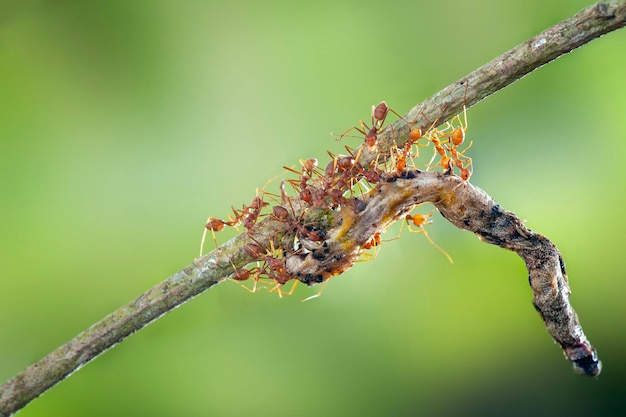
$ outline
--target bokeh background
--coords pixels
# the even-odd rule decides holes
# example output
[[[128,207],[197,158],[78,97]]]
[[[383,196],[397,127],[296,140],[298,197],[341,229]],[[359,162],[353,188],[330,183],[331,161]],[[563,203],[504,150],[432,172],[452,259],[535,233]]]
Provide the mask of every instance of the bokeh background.
[[[0,2],[0,382],[9,378],[95,322],[191,262],[197,254],[206,216],[224,217],[233,205],[248,203],[258,188],[301,158],[326,158],[326,149],[339,152],[344,144],[358,144],[358,138],[337,143],[329,132],[340,132],[369,116],[370,106],[382,100],[401,113],[499,54],[591,4],[587,0],[467,1],[115,1],[99,2],[24,0]],[[598,379],[576,376],[532,308],[524,263],[514,254],[482,243],[435,215],[429,235],[455,259],[452,265],[421,235],[405,233],[399,239],[385,242],[374,261],[359,264],[327,286],[321,298],[301,303],[318,289],[301,288],[284,300],[264,291],[252,295],[227,281],[132,336],[30,404],[20,416],[210,416],[381,416],[551,416],[626,415],[626,351],[623,258],[626,82],[626,29],[608,35],[544,67],[468,111],[475,183],[558,245],[567,263],[575,307],[605,366]],[[384,237],[392,240],[399,230],[393,228]]]

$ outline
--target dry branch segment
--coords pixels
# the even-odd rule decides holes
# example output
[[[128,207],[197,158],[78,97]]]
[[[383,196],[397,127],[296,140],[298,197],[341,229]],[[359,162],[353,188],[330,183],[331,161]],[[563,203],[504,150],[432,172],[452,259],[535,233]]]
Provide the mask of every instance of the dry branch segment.
[[[569,301],[570,290],[562,256],[553,243],[543,236],[528,229],[520,219],[500,206],[485,192],[458,177],[443,173],[411,170],[384,177],[376,187],[364,195],[347,200],[342,207],[342,215],[334,227],[326,231],[328,237],[314,250],[298,251],[287,256],[287,274],[308,284],[324,281],[351,268],[363,249],[363,245],[377,235],[384,232],[390,224],[402,218],[417,205],[424,203],[432,203],[446,219],[459,228],[473,232],[483,241],[515,252],[525,261],[533,294],[533,303],[554,340],[562,346],[565,355],[573,364],[577,371],[593,376],[598,375],[602,367],[596,353],[585,336],[576,314]]]
[[[549,332],[557,343],[561,345],[565,355],[573,364],[577,371],[593,376],[599,375],[602,363],[598,360],[597,354],[585,336],[576,314],[569,301],[570,290],[562,256],[554,244],[545,237],[530,230],[512,213],[505,210],[483,191],[467,183],[457,187],[452,193],[444,193],[442,200],[434,203],[443,216],[458,227],[475,233],[484,241],[515,252],[525,261],[528,270],[530,286],[533,292],[533,304],[543,320]],[[460,181],[450,178],[451,185]]]

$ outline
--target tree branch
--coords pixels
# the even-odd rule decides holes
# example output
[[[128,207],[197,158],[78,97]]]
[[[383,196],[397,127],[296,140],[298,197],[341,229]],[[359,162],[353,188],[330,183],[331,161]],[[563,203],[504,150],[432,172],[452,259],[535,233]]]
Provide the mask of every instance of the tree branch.
[[[437,121],[444,122],[462,112],[464,108],[469,108],[494,93],[517,81],[538,68],[605,34],[626,26],[626,2],[620,1],[616,3],[605,3],[601,2],[584,9],[572,17],[557,24],[497,57],[414,107],[402,119],[395,122],[393,131],[379,137],[379,141],[388,147],[393,146],[393,135],[397,144],[403,144],[407,139],[410,128],[414,127],[427,128]],[[367,161],[376,160],[376,155],[369,155]],[[409,125],[404,121],[410,121]]]
[[[556,247],[546,238],[527,229],[513,214],[502,209],[483,191],[453,175],[451,169],[444,173],[399,170],[397,164],[391,168],[384,162],[408,141],[410,130],[419,127],[426,132],[438,122],[444,122],[544,64],[606,33],[626,25],[626,1],[615,3],[599,3],[558,24],[500,56],[416,106],[389,128],[379,132],[377,147],[363,145],[349,167],[338,166],[338,159],[333,160],[330,175],[318,175],[308,183],[304,177],[315,177],[314,172],[303,169],[299,196],[289,197],[285,194],[269,216],[246,227],[245,232],[185,268],[103,319],[16,376],[0,386],[0,417],[11,415],[97,356],[161,316],[232,275],[237,279],[266,276],[277,285],[271,290],[281,293],[280,287],[289,280],[296,280],[309,285],[322,282],[349,269],[365,248],[377,243],[376,238],[390,224],[406,215],[415,205],[430,201],[450,221],[458,227],[478,234],[482,240],[516,252],[526,261],[534,297],[533,302],[551,334],[578,370],[590,375],[597,375],[601,367],[596,354],[587,340],[569,303],[569,289],[563,261]],[[343,197],[344,192],[351,191],[355,181],[363,176],[375,185],[372,190],[358,197]],[[259,216],[262,206],[255,210],[252,205],[241,212],[241,217]],[[313,204],[303,192],[306,188],[318,191],[319,201]],[[263,261],[264,267],[254,270],[241,270],[252,261]],[[276,207],[289,208],[286,214]],[[340,180],[350,180],[340,186]]]

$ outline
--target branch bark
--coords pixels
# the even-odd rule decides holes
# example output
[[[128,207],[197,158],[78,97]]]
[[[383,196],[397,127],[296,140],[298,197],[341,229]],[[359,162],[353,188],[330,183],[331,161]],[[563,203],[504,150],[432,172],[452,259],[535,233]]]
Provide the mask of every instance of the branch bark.
[[[310,285],[323,281],[350,268],[366,243],[421,202],[432,202],[449,221],[458,227],[476,233],[485,241],[517,252],[526,262],[534,295],[533,302],[554,339],[563,347],[565,354],[580,371],[596,376],[601,368],[596,354],[582,332],[575,313],[569,304],[569,289],[563,261],[559,252],[549,240],[528,230],[513,214],[502,209],[484,192],[455,176],[417,171],[406,171],[397,175],[381,174],[381,180],[371,192],[359,197],[342,200],[341,214],[332,206],[311,211],[302,199],[282,197],[292,208],[289,222],[272,215],[254,225],[254,233],[243,233],[167,279],[103,319],[16,376],[0,386],[0,417],[9,416],[87,363],[128,336],[233,274],[234,270],[260,259],[268,260],[269,255],[250,251],[250,243],[260,248],[293,246],[296,241],[304,248],[287,256],[281,267],[266,270],[279,285],[292,278]],[[380,134],[376,153],[364,145],[360,152],[359,165],[368,168],[373,161],[382,162],[393,146],[402,146],[408,139],[410,129],[417,127],[426,129],[436,122],[444,122],[539,67],[604,34],[626,25],[626,2],[597,3],[505,53],[411,109],[406,115]],[[303,223],[316,227],[303,230]],[[313,232],[325,235],[312,237]]]

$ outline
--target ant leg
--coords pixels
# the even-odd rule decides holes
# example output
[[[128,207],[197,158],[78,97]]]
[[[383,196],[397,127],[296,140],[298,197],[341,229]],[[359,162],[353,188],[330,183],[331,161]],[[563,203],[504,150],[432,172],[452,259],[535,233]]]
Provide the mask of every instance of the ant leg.
[[[435,243],[429,235],[424,226],[426,224],[431,224],[427,220],[430,216],[430,214],[426,215],[417,214],[412,216],[410,214],[406,216],[408,230],[413,233],[423,233],[429,242],[436,248],[447,258],[450,263],[454,263],[451,257],[445,250]],[[410,226],[409,222],[413,222],[413,223],[421,229],[419,230],[413,230]]]
[[[366,135],[366,131],[362,130],[363,129],[356,126],[353,126],[348,129],[339,135],[335,134],[336,133],[331,132],[331,135],[339,137],[335,141],[340,141],[343,137],[347,136],[347,134],[353,130],[355,130],[362,134],[362,135]],[[361,119],[360,122],[361,127],[363,127],[364,123]]]
[[[320,289],[317,294],[315,294],[304,299],[303,298],[302,302],[310,301],[309,300],[320,297],[323,291],[327,285],[330,280],[331,279],[328,279],[324,281]]]
[[[287,292],[282,292],[282,289],[281,291],[283,295],[290,296],[293,294],[300,281],[299,281],[295,279],[292,281],[294,281],[292,285],[290,290]]]
[[[201,240],[200,249],[200,253],[199,257],[203,255],[203,249],[205,241],[207,230],[210,230],[213,237],[214,243],[217,249],[217,238],[216,240],[215,230],[219,231],[223,229],[225,222],[218,219],[212,217],[208,217],[206,222]]]
[[[231,278],[229,280],[247,291],[252,294],[254,294],[256,291],[256,280],[252,289],[248,288],[247,286],[235,279]]]
[[[204,229],[201,240],[200,247],[200,251],[199,256],[201,257],[203,254],[203,249],[207,231],[207,229],[205,226]],[[216,242],[216,240],[215,236],[212,230],[211,231]]]
[[[282,299],[283,295],[291,295],[295,289],[295,287],[299,281],[295,280],[293,281],[295,281],[290,291],[288,292],[283,292],[282,289],[283,284],[276,282],[275,286],[269,290],[270,294],[272,292],[277,292],[280,298]]]
[[[453,259],[452,258],[445,250],[435,243],[429,235],[427,231],[422,226],[422,230],[424,234],[424,235],[430,243],[442,253],[448,260],[451,264],[453,263]]]

